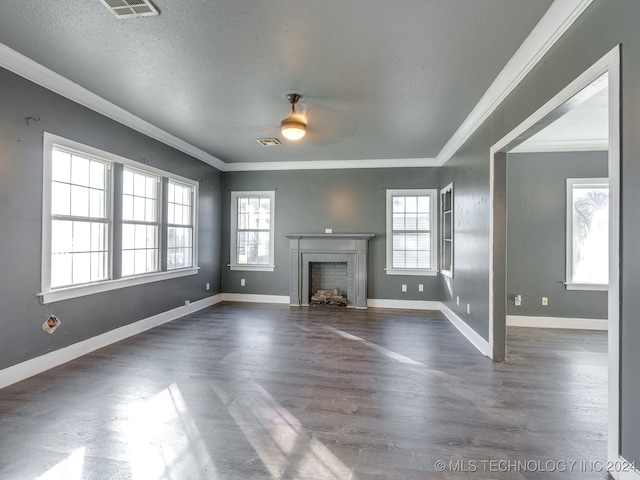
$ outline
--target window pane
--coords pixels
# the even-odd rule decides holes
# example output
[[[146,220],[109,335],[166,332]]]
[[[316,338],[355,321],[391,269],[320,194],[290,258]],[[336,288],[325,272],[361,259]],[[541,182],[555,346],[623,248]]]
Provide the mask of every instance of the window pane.
[[[89,166],[90,160],[74,155],[72,155],[71,162],[71,183],[78,185],[88,186],[90,184],[89,177]]]
[[[133,199],[133,221],[145,221],[145,198],[136,196]]]
[[[97,218],[105,218],[105,198],[104,200],[105,193],[103,190],[89,189],[89,216]]]
[[[91,254],[87,252],[85,253],[78,253],[73,255],[72,267],[73,283],[78,284],[89,283],[91,280]]]
[[[138,172],[134,172],[133,183],[134,188],[133,189],[133,194],[136,196],[144,197],[146,192],[146,176]]]
[[[418,268],[417,255],[417,251],[406,251],[405,254],[405,260],[406,264],[405,267],[408,268]]]
[[[405,230],[416,230],[417,228],[417,214],[413,213],[407,213],[405,217]]]
[[[135,274],[134,255],[134,250],[123,250],[122,255],[122,276],[129,276]]]
[[[71,175],[71,154],[54,149],[53,149],[52,154],[52,180],[66,183],[70,183]]]
[[[418,212],[423,213],[429,213],[430,211],[430,197],[426,196],[419,196],[418,199]]]
[[[422,213],[417,215],[417,229],[420,230],[430,230],[430,216],[431,215]]]
[[[103,190],[105,189],[105,166],[102,162],[92,161],[90,164],[90,179],[89,186],[96,189]]]
[[[147,246],[146,239],[147,241],[146,234],[146,225],[142,225],[138,224],[139,225],[135,225],[135,249],[143,249]]]
[[[417,254],[418,264],[418,268],[420,268],[427,269],[431,267],[430,260],[430,251],[426,250],[428,251],[418,251]]]
[[[51,213],[55,215],[70,215],[71,209],[71,185],[57,182],[53,182],[52,185]]]
[[[51,239],[52,243],[52,254],[64,253],[68,253],[72,252],[73,236],[73,222],[64,220],[52,220],[52,227]]]
[[[72,185],[71,188],[71,215],[74,216],[85,216],[85,217],[89,215],[89,189],[84,187]]]
[[[67,286],[72,284],[72,254],[68,253],[61,254],[53,253],[51,261],[51,287],[60,287]]]
[[[405,209],[407,213],[416,213],[417,211],[417,197],[413,196],[409,196],[405,197]]]
[[[609,204],[608,187],[596,187],[574,186],[573,193],[573,276],[572,281],[576,283],[589,283],[608,284],[608,262]]]
[[[123,193],[126,195],[133,195],[134,191],[134,172],[128,169],[124,169],[123,176]]]
[[[91,241],[91,224],[87,222],[73,222],[73,252],[86,252],[90,251]]]
[[[156,178],[148,176],[146,179],[146,194],[147,198],[157,199],[157,184],[158,182]]]
[[[400,196],[394,196],[392,202],[392,212],[395,213],[404,213],[405,211],[405,198]]]
[[[394,250],[393,253],[393,268],[405,268],[405,255],[404,251],[398,251]]]
[[[405,230],[405,219],[404,214],[400,214],[394,213],[392,217],[392,229],[395,230]]]

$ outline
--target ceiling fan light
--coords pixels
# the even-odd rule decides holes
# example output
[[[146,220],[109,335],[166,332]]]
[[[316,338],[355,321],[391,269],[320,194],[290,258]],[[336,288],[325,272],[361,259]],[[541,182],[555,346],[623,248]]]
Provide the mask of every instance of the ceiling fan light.
[[[281,130],[282,134],[286,139],[291,140],[298,140],[302,138],[306,133],[306,123],[303,122],[297,119],[290,116],[281,121]]]

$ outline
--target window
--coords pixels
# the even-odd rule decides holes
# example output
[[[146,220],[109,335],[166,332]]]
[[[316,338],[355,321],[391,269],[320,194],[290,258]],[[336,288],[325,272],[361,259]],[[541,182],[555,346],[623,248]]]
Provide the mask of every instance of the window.
[[[608,249],[609,227],[609,191],[608,178],[593,178],[591,179],[567,179],[567,257],[566,268],[567,278],[566,283],[567,289],[582,290],[606,290],[608,283]]]
[[[170,270],[189,267],[193,266],[193,200],[194,190],[193,186],[181,183],[173,180],[169,180],[168,185],[168,222],[167,245],[167,269]]]
[[[56,288],[101,281],[108,278],[109,270],[109,256],[108,247],[110,216],[107,200],[110,196],[109,179],[110,164],[93,158],[56,147],[51,152],[51,268],[50,286]]]
[[[386,273],[400,275],[436,275],[437,251],[437,237],[436,226],[433,222],[432,213],[436,204],[437,190],[387,190],[387,264]]]
[[[43,191],[42,268],[41,291],[38,295],[42,304],[154,281],[197,273],[196,239],[197,235],[196,215],[197,183],[187,179],[45,132],[43,147]]]
[[[441,253],[440,270],[443,275],[453,277],[453,261],[454,243],[453,200],[453,184],[451,183],[442,189],[440,193],[441,223],[442,232],[441,243]]]
[[[129,276],[152,272],[159,270],[159,233],[160,229],[159,214],[159,196],[160,176],[150,174],[128,167],[124,167],[123,176],[122,221],[122,276]]]
[[[272,271],[275,269],[274,260],[274,214],[275,192],[231,192],[231,269],[238,270]]]

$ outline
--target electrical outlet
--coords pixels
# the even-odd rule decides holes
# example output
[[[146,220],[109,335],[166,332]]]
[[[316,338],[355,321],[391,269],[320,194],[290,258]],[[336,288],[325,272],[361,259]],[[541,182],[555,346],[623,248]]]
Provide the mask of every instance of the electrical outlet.
[[[467,314],[470,314],[470,304],[467,304]]]
[[[332,234],[332,229],[330,228],[326,228],[325,230],[325,234]]]
[[[456,296],[456,305],[460,305],[460,297],[458,296]]]
[[[407,286],[406,284],[402,284],[401,290],[403,291],[401,292],[407,292]]]
[[[190,300],[185,300],[184,304],[185,306],[189,306],[190,304]]]
[[[541,302],[543,306],[548,306],[548,297],[542,297],[542,301]]]
[[[418,286],[418,290],[419,292],[423,292],[424,291],[424,287],[423,284],[419,284]]]
[[[240,286],[244,287],[246,284],[246,282],[244,278],[240,280]]]
[[[519,294],[515,296],[514,301],[515,306],[521,306],[522,304],[522,295]]]
[[[210,289],[210,283],[206,283],[205,288],[208,292]]]

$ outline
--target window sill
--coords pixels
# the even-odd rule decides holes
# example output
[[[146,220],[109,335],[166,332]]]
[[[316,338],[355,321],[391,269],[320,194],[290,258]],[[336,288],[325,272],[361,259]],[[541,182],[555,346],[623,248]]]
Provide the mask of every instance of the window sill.
[[[429,270],[407,269],[385,269],[387,275],[396,275],[419,276],[437,276],[438,271],[434,270]]]
[[[133,286],[197,274],[200,267],[193,267],[182,269],[148,274],[89,284],[56,289],[45,292],[38,293],[41,304],[48,304],[54,302],[100,293]]]
[[[244,271],[267,272],[271,272],[276,269],[276,265],[228,265],[231,270]]]
[[[453,278],[453,271],[451,270],[440,270],[440,273],[444,276],[448,277],[449,278]]]
[[[566,290],[571,290],[580,291],[578,290],[587,291],[608,291],[608,285],[604,284],[596,284],[574,283],[564,282],[565,284]]]

